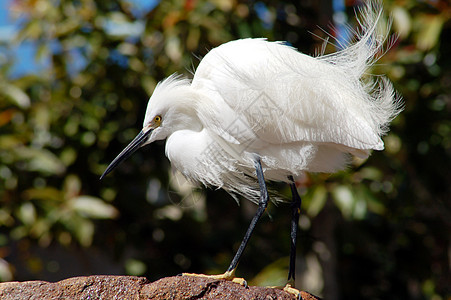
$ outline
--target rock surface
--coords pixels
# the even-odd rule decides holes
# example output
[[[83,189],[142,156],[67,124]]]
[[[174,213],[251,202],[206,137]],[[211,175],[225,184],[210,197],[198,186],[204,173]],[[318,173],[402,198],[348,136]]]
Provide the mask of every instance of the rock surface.
[[[175,300],[182,299],[264,299],[297,299],[294,295],[278,289],[252,286],[245,287],[233,282],[199,277],[183,276],[166,277],[151,283],[145,277],[125,276],[85,276],[71,278],[53,283],[41,281],[15,282],[0,283],[0,299],[8,300],[43,299],[134,299],[138,300],[151,299],[171,299]],[[318,298],[306,292],[301,292],[304,300],[317,300]]]

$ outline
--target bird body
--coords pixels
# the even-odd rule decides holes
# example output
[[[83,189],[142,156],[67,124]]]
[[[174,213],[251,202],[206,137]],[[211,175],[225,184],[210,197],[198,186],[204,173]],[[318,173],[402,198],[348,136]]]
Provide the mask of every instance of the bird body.
[[[376,24],[382,12],[366,9],[361,20],[361,33],[356,43],[333,54],[314,57],[303,54],[280,42],[270,42],[263,39],[244,39],[229,42],[211,50],[200,62],[192,81],[173,74],[158,85],[149,101],[143,128],[153,128],[153,132],[144,144],[167,138],[166,153],[172,165],[190,180],[226,190],[234,194],[240,194],[253,201],[258,201],[259,189],[255,179],[254,158],[260,156],[266,179],[289,182],[288,176],[298,176],[302,172],[332,172],[342,169],[347,163],[351,154],[364,158],[368,156],[371,150],[382,150],[384,146],[380,136],[386,132],[388,123],[399,113],[399,106],[391,84],[383,77],[374,79],[371,75],[366,82],[362,78],[376,59],[376,53],[380,52],[386,36],[376,32]],[[154,116],[162,116],[161,124],[154,128]]]

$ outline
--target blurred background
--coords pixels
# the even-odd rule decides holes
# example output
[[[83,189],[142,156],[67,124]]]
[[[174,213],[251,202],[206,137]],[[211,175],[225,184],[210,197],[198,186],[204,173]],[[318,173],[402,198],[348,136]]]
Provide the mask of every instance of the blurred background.
[[[265,37],[271,40],[284,40],[306,54],[319,54],[327,31],[339,41],[347,43],[352,38],[347,27],[356,28],[354,11],[362,2],[349,0],[290,1],[190,0],[161,1],[155,0],[1,0],[0,5],[0,281],[42,280],[55,281],[78,275],[104,274],[145,276],[152,280],[185,272],[221,273],[226,270],[256,209],[255,205],[245,200],[238,205],[227,193],[192,186],[173,170],[164,155],[164,142],[157,142],[140,150],[101,182],[99,177],[109,163],[141,129],[147,101],[157,82],[176,71],[189,77],[208,50],[230,40],[249,37]],[[329,299],[451,299],[451,207],[451,3],[446,0],[385,0],[384,7],[393,20],[392,33],[399,37],[371,72],[388,75],[405,102],[405,110],[393,122],[390,133],[384,137],[386,151],[374,153],[366,162],[356,161],[346,170],[337,174],[307,174],[296,182],[303,199],[303,212],[299,224],[297,287]],[[236,274],[257,285],[284,285],[288,270],[290,205],[284,203],[271,206],[258,225]],[[288,186],[273,184],[288,200],[290,196]],[[325,53],[336,51],[338,43],[331,38]]]

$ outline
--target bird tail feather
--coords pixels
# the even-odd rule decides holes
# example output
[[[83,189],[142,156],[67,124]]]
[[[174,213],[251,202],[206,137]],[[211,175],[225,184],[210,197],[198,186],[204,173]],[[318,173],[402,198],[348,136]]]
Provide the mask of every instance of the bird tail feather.
[[[359,28],[354,31],[355,42],[348,45],[341,50],[337,52],[317,57],[319,59],[338,66],[345,71],[347,75],[354,78],[353,82],[355,83],[354,89],[360,89],[363,95],[368,95],[368,103],[370,107],[374,124],[378,124],[377,133],[381,135],[385,134],[388,130],[388,125],[402,110],[402,105],[401,98],[397,96],[391,83],[386,77],[371,76],[368,72],[369,68],[375,64],[387,51],[396,39],[395,36],[388,38],[388,33],[391,26],[391,19],[384,23],[383,12],[383,8],[380,0],[372,1],[365,1],[364,7],[363,5],[356,14]]]

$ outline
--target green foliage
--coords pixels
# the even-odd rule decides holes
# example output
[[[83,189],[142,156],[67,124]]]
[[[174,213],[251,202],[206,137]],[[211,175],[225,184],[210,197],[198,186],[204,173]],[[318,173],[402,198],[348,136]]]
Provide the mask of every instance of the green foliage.
[[[22,17],[21,30],[14,42],[0,47],[7,59],[0,69],[0,280],[46,279],[45,270],[56,273],[55,263],[33,253],[57,247],[86,253],[87,249],[110,255],[124,273],[147,276],[152,279],[184,272],[221,272],[225,270],[255,208],[244,201],[239,208],[224,192],[195,190],[170,172],[162,143],[157,143],[137,153],[100,183],[98,179],[107,164],[139,132],[147,100],[158,81],[174,72],[187,73],[209,49],[234,38],[261,37],[288,41],[303,52],[315,53],[324,35],[316,25],[326,28],[331,18],[325,9],[306,2],[267,2],[265,18],[257,14],[257,3],[221,0],[211,1],[161,1],[153,10],[140,12],[128,1],[23,0],[14,2],[14,12]],[[447,280],[450,220],[451,120],[450,115],[451,65],[449,33],[451,8],[446,1],[422,2],[411,0],[386,0],[385,6],[392,16],[394,29],[399,38],[373,71],[388,74],[405,102],[405,111],[394,121],[391,132],[384,138],[387,150],[374,154],[367,162],[353,161],[350,169],[334,175],[310,174],[298,181],[303,200],[299,257],[310,278],[327,278],[315,292],[332,297],[445,299],[449,293]],[[278,284],[286,264],[288,252],[289,207],[268,208],[273,222],[261,221],[237,272],[259,283],[270,282]],[[48,67],[35,74],[12,76],[13,59],[7,56],[13,45],[32,42],[37,47],[36,60],[49,62]],[[280,187],[281,194],[289,196],[289,189]],[[25,272],[19,265],[25,260]],[[336,267],[327,268],[332,260]],[[319,267],[321,273],[311,273]]]

